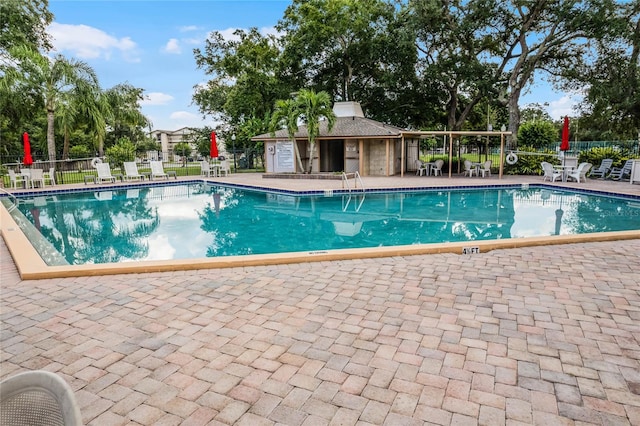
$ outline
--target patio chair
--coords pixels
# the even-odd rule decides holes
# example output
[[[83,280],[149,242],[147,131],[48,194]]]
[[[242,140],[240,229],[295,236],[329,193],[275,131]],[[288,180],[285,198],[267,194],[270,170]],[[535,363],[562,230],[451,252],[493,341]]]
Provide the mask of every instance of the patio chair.
[[[45,185],[44,173],[42,169],[31,169],[29,181],[31,188],[35,189],[35,185],[38,181],[40,183],[40,187],[43,188]]]
[[[477,176],[477,170],[473,165],[473,163],[469,160],[465,160],[464,163],[464,176],[467,176],[472,177],[475,173]]]
[[[230,172],[230,167],[228,161],[229,160],[223,159],[225,160],[220,160],[220,161],[217,167],[218,169],[218,176],[220,176],[223,172],[227,177]]]
[[[97,176],[95,180],[96,183],[101,183],[104,181],[109,181],[115,184],[116,179],[111,173],[111,171],[109,163],[97,163],[95,167],[97,171]]]
[[[599,177],[603,179],[604,179],[606,175],[610,170],[611,168],[613,163],[613,159],[603,159],[600,164],[597,168],[592,168],[589,174],[589,177]]]
[[[135,180],[139,180],[143,181],[144,179],[144,175],[140,174],[138,170],[137,165],[135,162],[124,162],[124,179],[129,180],[127,181]]]
[[[491,176],[491,172],[492,160],[489,160],[485,161],[482,167],[477,169],[476,168],[476,173],[481,173],[483,178],[484,178],[486,174],[487,176]]]
[[[212,170],[208,161],[204,160],[203,160],[200,162],[201,166],[201,176],[211,177],[212,171]]]
[[[10,186],[16,189],[18,188],[18,183],[22,187],[24,187],[26,183],[25,176],[21,174],[17,174],[12,170],[8,170],[9,177],[10,179]]]
[[[50,185],[54,186],[56,184],[55,181],[55,169],[56,168],[52,167],[48,170],[50,171],[45,171],[43,174],[45,181],[47,181],[48,180]]]
[[[544,176],[543,181],[545,181],[549,179],[553,182],[555,182],[557,178],[558,179],[562,180],[563,174],[563,172],[558,170],[554,170],[554,169],[551,163],[545,162],[541,162],[541,166],[543,170]]]
[[[431,169],[432,173],[434,176],[438,176],[438,175],[442,176],[442,168],[444,164],[444,160],[440,159],[438,161],[437,159]]]
[[[625,176],[631,176],[631,170],[633,162],[633,159],[628,159],[625,163],[622,168],[613,167],[606,179],[621,180],[625,179]]]
[[[416,174],[417,175],[421,176],[424,174],[428,174],[428,169],[424,163],[420,160],[415,160]]]
[[[61,377],[51,372],[41,370],[19,373],[0,382],[0,425],[54,425],[69,426],[82,425],[82,417],[72,389]]]
[[[575,179],[579,184],[580,182],[581,178],[583,182],[586,182],[586,176],[587,172],[592,168],[592,164],[587,162],[583,162],[578,165],[577,169],[572,170],[567,172],[567,180],[570,178]]]
[[[174,177],[177,181],[177,174],[175,171],[171,171],[165,172],[163,168],[163,165],[161,161],[150,161],[151,172],[150,179],[157,177],[163,177],[168,180],[170,175]]]

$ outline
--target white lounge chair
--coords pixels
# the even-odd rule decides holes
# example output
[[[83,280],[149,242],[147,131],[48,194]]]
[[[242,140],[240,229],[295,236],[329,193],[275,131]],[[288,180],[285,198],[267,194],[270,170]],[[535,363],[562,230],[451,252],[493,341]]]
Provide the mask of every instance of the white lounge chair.
[[[541,166],[543,170],[544,174],[543,182],[549,179],[553,182],[555,182],[557,178],[558,179],[562,180],[563,174],[563,172],[558,170],[554,170],[554,169],[551,163],[545,162],[541,162]]]
[[[581,178],[583,182],[586,182],[586,176],[587,172],[592,168],[592,164],[587,162],[583,162],[578,165],[577,169],[572,170],[567,172],[567,180],[570,178],[575,179],[579,184],[580,182]]]
[[[62,425],[69,426],[82,425],[82,417],[72,389],[61,377],[49,371],[38,370],[19,373],[0,382],[0,424],[7,425]]]
[[[171,171],[165,172],[163,168],[163,165],[161,161],[150,161],[151,172],[150,179],[154,179],[155,177],[159,177],[159,178],[163,177],[168,180],[169,176],[173,176],[177,181],[177,174],[175,171]]]
[[[111,171],[109,163],[96,163],[97,176],[95,180],[96,183],[101,183],[104,181],[109,181],[115,184],[116,178],[111,173]]]
[[[135,162],[124,162],[124,179],[131,181],[132,180],[144,180],[144,175],[140,174],[138,170],[137,165]]]

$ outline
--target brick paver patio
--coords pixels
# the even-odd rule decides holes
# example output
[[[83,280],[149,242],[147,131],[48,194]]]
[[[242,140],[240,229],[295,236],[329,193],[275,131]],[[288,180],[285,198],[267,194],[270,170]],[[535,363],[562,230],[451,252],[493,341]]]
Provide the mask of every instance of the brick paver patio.
[[[447,254],[213,270],[24,281],[20,279],[5,244],[0,238],[0,379],[25,370],[44,369],[60,374],[73,387],[86,425],[420,425],[424,424],[457,425],[640,425],[640,238],[635,240],[499,250],[470,256]],[[379,179],[387,185],[406,185],[407,179]],[[620,189],[637,194],[638,186],[618,184]],[[588,186],[597,188],[612,184],[593,181]],[[290,182],[285,184],[303,187],[305,182]],[[229,179],[250,179],[233,174]]]
[[[0,242],[1,266],[2,378],[30,369],[46,369],[60,374],[74,388],[85,423],[92,425],[197,425],[212,424],[263,425],[301,425],[554,424],[639,425],[640,413],[640,239],[631,241],[501,250],[470,256],[447,254],[276,266],[32,281],[20,281],[4,243]]]

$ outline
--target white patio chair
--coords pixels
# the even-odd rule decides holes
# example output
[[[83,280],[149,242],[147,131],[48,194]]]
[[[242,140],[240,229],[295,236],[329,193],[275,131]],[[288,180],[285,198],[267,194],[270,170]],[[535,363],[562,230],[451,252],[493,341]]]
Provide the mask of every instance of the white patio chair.
[[[551,163],[546,162],[542,162],[541,165],[542,168],[544,173],[543,181],[546,181],[548,179],[554,182],[558,179],[562,180],[563,175],[563,171],[554,170],[554,169]]]
[[[201,176],[211,177],[212,171],[209,162],[205,160],[203,160],[200,162],[201,166]]]
[[[230,172],[230,167],[227,159],[224,160],[220,160],[219,164],[217,166],[218,172],[218,176],[220,176],[223,172],[227,177]]]
[[[483,178],[484,178],[486,174],[487,176],[491,176],[491,172],[492,160],[489,160],[485,161],[482,167],[477,169],[476,170],[477,173],[481,173]]]
[[[581,178],[583,182],[586,182],[586,176],[587,172],[592,168],[592,164],[587,162],[583,162],[578,165],[577,169],[572,170],[567,172],[567,180],[570,178],[575,179],[579,184],[580,182]]]
[[[10,179],[10,186],[16,189],[18,188],[18,184],[20,184],[20,187],[24,187],[26,183],[26,181],[25,176],[21,174],[17,174],[12,170],[8,170],[9,177]]]
[[[477,174],[477,170],[474,166],[473,168],[473,163],[469,160],[465,160],[464,163],[464,176],[468,176],[471,177],[475,174]]]
[[[43,370],[19,373],[0,382],[0,425],[30,425],[71,426],[82,425],[82,417],[72,389],[59,375]]]
[[[440,159],[438,160],[436,160],[434,164],[431,168],[431,171],[434,176],[438,176],[438,175],[442,176],[442,168],[444,164],[444,160]]]
[[[44,173],[42,169],[31,169],[29,181],[31,188],[35,189],[35,185],[38,181],[40,183],[40,187],[43,188],[45,185]]]
[[[55,169],[56,168],[52,167],[48,170],[50,171],[45,171],[43,174],[45,181],[47,181],[48,180],[50,185],[54,186],[56,184],[55,179]]]
[[[144,175],[140,174],[138,170],[137,165],[135,162],[124,162],[124,179],[131,181],[132,180],[144,180]]]
[[[95,182],[97,183],[101,183],[104,181],[108,181],[114,183],[116,182],[116,178],[112,175],[109,163],[96,163],[97,176]]]
[[[428,174],[428,169],[424,163],[420,160],[415,160],[416,174],[417,175],[421,176],[424,174]]]

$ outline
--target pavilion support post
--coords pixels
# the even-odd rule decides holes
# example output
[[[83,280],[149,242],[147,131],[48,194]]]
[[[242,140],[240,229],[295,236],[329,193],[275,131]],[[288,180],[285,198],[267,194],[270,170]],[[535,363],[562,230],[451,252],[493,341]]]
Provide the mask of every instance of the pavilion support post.
[[[452,165],[453,155],[453,133],[449,131],[449,171],[448,175],[450,179],[452,176],[452,169],[453,163]]]
[[[504,164],[504,145],[505,137],[504,133],[501,133],[500,152],[499,174],[499,180],[501,180],[503,176]]]

